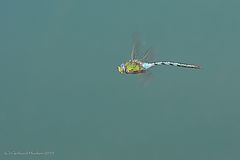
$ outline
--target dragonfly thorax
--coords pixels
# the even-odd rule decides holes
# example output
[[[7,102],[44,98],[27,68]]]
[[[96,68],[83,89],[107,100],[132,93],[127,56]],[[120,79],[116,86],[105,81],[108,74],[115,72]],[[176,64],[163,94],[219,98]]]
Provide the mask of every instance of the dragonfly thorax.
[[[123,73],[130,74],[134,74],[141,73],[145,71],[145,69],[142,64],[144,64],[140,61],[136,60],[131,60],[127,62],[124,64],[120,64],[122,65],[118,66],[118,70],[122,75]]]

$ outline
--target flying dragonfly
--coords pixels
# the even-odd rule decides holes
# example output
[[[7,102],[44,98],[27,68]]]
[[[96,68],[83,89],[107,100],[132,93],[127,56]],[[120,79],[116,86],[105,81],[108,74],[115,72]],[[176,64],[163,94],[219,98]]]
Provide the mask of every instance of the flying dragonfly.
[[[200,67],[199,65],[191,64],[181,63],[170,61],[163,61],[147,62],[145,61],[148,56],[151,52],[151,49],[149,49],[145,52],[143,57],[141,59],[137,59],[136,57],[137,53],[137,43],[134,43],[132,48],[131,55],[131,59],[125,63],[123,63],[119,66],[116,68],[118,68],[118,72],[122,74],[137,74],[144,73],[151,68],[157,66],[164,65],[180,67],[196,69],[200,69]]]

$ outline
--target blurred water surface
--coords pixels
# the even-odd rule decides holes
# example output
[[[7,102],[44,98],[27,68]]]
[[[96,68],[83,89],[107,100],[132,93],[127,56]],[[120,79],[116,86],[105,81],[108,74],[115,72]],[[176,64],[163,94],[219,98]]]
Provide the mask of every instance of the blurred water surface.
[[[74,0],[44,0],[38,1],[26,0],[18,1],[0,1],[0,74],[0,155],[1,159],[16,159],[37,158],[42,159],[127,160],[156,160],[160,159],[169,160],[214,160],[224,160],[239,159],[240,137],[240,121],[239,84],[240,78],[238,61],[240,57],[240,9],[240,1],[234,0],[225,1],[221,0],[169,0],[152,0],[116,1],[104,0],[100,1]],[[135,31],[141,33],[144,43],[143,48],[154,46],[157,60],[168,60],[200,64],[204,68],[198,71],[164,66],[153,69],[153,80],[146,86],[142,86],[137,75],[121,75],[117,73],[116,66],[130,58],[132,35]],[[6,152],[54,152],[54,155],[41,155],[37,156],[29,155],[6,155]]]

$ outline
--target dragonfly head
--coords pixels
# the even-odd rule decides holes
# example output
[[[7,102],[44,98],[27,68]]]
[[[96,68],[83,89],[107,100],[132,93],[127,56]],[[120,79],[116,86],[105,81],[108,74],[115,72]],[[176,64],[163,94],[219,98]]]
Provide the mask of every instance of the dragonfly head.
[[[122,65],[118,66],[118,72],[122,74],[125,73],[125,65],[124,64],[120,64]]]

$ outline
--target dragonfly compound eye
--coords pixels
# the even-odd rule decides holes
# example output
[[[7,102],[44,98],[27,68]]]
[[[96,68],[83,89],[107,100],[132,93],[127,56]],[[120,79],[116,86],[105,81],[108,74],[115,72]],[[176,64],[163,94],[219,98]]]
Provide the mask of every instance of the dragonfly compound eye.
[[[118,68],[119,73],[123,74],[125,71],[125,67],[123,63],[120,67],[119,65]]]
[[[118,68],[118,72],[121,73],[122,73],[122,69],[119,65],[117,68]]]

